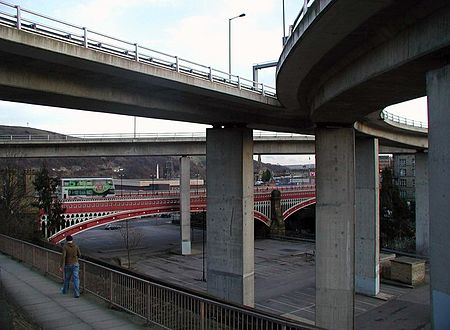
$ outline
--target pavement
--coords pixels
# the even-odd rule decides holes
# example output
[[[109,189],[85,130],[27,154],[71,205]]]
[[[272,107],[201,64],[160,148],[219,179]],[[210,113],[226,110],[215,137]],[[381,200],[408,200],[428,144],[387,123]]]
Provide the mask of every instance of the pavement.
[[[76,330],[89,329],[153,329],[145,325],[145,321],[136,318],[123,312],[108,308],[107,304],[90,295],[82,295],[76,300],[71,293],[63,295],[60,290],[62,285],[1,253],[0,254],[0,286],[2,293],[1,301],[2,307],[0,329],[72,329]]]

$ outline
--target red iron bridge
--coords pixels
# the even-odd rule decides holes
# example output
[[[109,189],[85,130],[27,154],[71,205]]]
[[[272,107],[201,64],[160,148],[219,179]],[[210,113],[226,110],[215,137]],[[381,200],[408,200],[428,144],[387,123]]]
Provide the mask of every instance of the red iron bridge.
[[[47,226],[47,216],[43,215],[39,221],[46,237],[53,243],[61,242],[67,235],[75,235],[87,230],[110,223],[149,216],[176,213],[180,211],[180,200],[179,191],[157,191],[143,194],[136,193],[124,194],[120,196],[106,198],[88,199],[69,199],[63,200],[63,207],[65,208],[64,219],[56,233],[49,233]],[[274,189],[281,191],[281,205],[283,221],[296,212],[312,204],[316,204],[315,186],[287,186],[285,187],[267,187],[255,188],[254,197],[254,219],[261,222],[270,227],[271,223],[271,194]],[[191,213],[196,213],[206,211],[206,193],[203,189],[199,191],[191,191],[190,207]]]

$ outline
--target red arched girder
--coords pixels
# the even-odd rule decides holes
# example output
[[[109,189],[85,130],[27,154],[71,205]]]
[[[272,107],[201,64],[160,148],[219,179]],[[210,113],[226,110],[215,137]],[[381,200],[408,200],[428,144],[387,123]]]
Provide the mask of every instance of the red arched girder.
[[[304,208],[308,206],[316,203],[316,198],[314,197],[299,204],[295,205],[284,212],[283,213],[283,221],[285,221],[289,216],[293,214],[299,210]]]

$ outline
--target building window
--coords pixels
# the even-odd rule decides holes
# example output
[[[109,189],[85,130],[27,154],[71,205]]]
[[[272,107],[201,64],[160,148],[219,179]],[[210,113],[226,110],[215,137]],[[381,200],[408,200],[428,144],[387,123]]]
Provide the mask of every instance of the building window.
[[[405,167],[406,165],[406,159],[399,159],[399,166],[401,167]]]
[[[400,169],[399,174],[399,176],[406,176],[406,169]]]
[[[399,186],[404,187],[406,187],[407,183],[407,180],[405,179],[400,179],[399,182]]]
[[[402,198],[406,198],[407,196],[407,192],[404,190],[400,190],[400,197]]]

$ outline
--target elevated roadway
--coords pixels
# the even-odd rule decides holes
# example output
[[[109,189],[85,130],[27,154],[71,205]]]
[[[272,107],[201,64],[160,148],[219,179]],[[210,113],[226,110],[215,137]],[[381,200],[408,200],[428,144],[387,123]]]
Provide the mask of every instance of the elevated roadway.
[[[159,134],[111,134],[103,135],[99,134],[81,135],[0,135],[0,158],[80,157],[114,156],[185,156],[206,155],[206,135],[202,133],[163,133]],[[355,128],[363,135],[379,136],[381,140],[380,153],[410,153],[427,148],[427,136],[426,129],[420,134],[411,126],[400,129],[390,126],[382,121],[376,127],[374,119],[367,123],[361,122],[355,123]],[[272,155],[293,154],[315,154],[315,137],[284,133],[254,133],[254,154]]]
[[[214,125],[240,126],[244,124],[253,128],[297,131],[298,120],[286,112],[276,98],[274,90],[260,84],[202,65],[80,27],[22,9],[18,16],[14,7],[1,2],[0,7],[10,15],[0,15],[0,99],[10,101],[144,117],[183,121]]]
[[[286,43],[277,66],[277,96],[282,105],[286,107],[287,111],[295,114],[314,126],[320,123],[335,123],[350,124],[362,119],[367,115],[390,105],[426,95],[425,73],[446,64],[450,49],[450,32],[446,22],[450,13],[449,2],[444,0],[431,1],[415,0],[407,3],[390,0],[375,1],[367,0],[356,1],[350,0],[318,0],[313,2],[310,7]]]
[[[78,135],[55,137],[40,135],[18,136],[0,136],[0,157],[12,158],[61,157],[121,156],[193,156],[206,154],[206,135],[202,133],[163,133],[159,134],[140,134],[136,136],[132,134],[110,134],[106,136],[98,135]],[[289,134],[265,134],[254,136],[254,154],[314,154],[314,136],[305,136]]]

